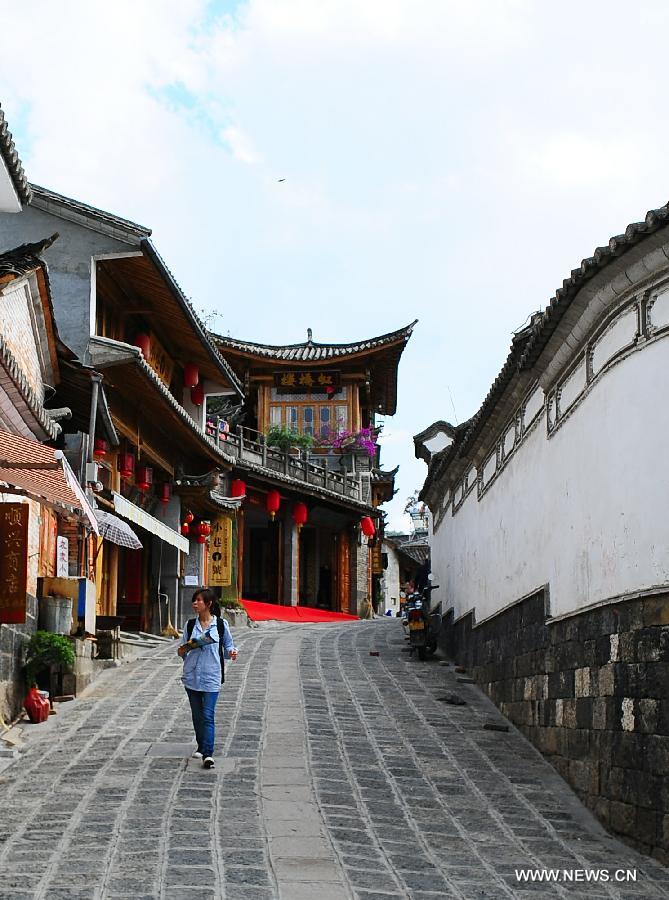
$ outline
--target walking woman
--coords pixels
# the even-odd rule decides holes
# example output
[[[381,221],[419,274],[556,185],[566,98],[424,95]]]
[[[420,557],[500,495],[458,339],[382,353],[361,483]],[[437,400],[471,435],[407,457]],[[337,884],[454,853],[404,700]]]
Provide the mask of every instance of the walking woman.
[[[237,653],[228,624],[220,615],[220,610],[214,591],[207,589],[200,589],[193,594],[192,604],[195,617],[187,622],[177,652],[184,662],[182,679],[190,704],[197,746],[194,757],[203,759],[203,767],[209,769],[214,767],[213,755],[215,736],[215,708],[224,674],[224,659],[237,660]]]

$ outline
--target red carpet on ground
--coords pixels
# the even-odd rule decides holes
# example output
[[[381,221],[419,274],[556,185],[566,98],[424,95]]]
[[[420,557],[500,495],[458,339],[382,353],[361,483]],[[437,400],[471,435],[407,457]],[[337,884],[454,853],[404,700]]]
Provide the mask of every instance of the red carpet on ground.
[[[347,614],[303,606],[292,606],[261,602],[242,599],[241,601],[251,621],[280,621],[314,623],[329,622],[357,621],[359,617]]]

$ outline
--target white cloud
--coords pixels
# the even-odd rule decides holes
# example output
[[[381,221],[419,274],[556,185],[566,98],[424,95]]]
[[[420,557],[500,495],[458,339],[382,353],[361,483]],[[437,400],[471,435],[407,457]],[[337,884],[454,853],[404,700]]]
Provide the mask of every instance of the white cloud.
[[[250,139],[239,126],[232,125],[222,130],[222,138],[229,146],[235,159],[248,165],[254,165],[262,161],[262,157],[254,147]]]
[[[308,324],[321,340],[356,340],[420,319],[400,365],[398,415],[386,423],[384,466],[401,463],[398,498],[405,498],[424,478],[425,466],[414,459],[411,436],[438,418],[453,420],[452,395],[460,422],[477,409],[506,355],[512,330],[547,299],[580,259],[666,197],[666,175],[662,150],[669,141],[669,125],[657,111],[664,108],[664,39],[669,23],[669,7],[651,0],[632,18],[620,0],[551,4],[489,0],[254,0],[235,6],[198,0],[118,0],[114,5],[64,0],[50,4],[15,4],[3,10],[2,101],[30,179],[152,226],[158,247],[196,305],[221,310],[220,330],[273,343],[301,340]],[[625,76],[635,66],[644,73],[642,81]]]

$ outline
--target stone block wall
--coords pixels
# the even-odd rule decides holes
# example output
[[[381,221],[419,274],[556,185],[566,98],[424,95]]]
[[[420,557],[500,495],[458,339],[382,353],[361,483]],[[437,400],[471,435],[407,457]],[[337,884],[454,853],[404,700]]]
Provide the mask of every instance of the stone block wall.
[[[370,555],[367,539],[363,538],[359,544],[355,540],[351,540],[351,595],[349,610],[352,614],[363,615],[369,610],[370,595],[369,577]]]
[[[547,624],[548,605],[543,590],[474,628],[471,614],[454,624],[447,621],[445,630],[446,648],[459,664],[463,664],[504,714],[533,742],[611,832],[669,865],[669,596],[629,599]]]
[[[26,621],[25,625],[0,625],[0,715],[7,724],[13,720],[21,710],[26,689],[23,667],[24,648],[31,636],[37,629],[37,599],[33,596],[27,595]]]

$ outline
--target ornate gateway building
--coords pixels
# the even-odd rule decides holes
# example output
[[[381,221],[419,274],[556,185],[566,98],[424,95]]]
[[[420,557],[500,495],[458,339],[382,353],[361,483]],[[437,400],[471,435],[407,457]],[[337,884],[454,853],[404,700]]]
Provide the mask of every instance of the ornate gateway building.
[[[439,421],[415,438],[416,452],[430,467],[421,496],[433,512],[432,561],[444,608],[452,610],[449,636],[456,659],[465,665],[503,712],[531,739],[610,829],[660,859],[669,862],[669,518],[669,483],[658,465],[669,438],[666,404],[669,384],[669,211],[665,205],[600,248],[567,278],[544,312],[533,315],[529,326],[515,335],[508,358],[476,416],[457,428]]]
[[[210,426],[236,460],[230,493],[244,497],[233,538],[238,541],[237,592],[246,599],[310,606],[358,615],[367,613],[380,594],[382,521],[376,508],[394,495],[394,472],[381,471],[376,416],[395,414],[397,399],[397,372],[400,358],[416,322],[396,331],[350,344],[315,343],[309,328],[307,342],[286,346],[271,346],[212,335],[213,340],[244,386],[245,405],[237,414],[242,423],[222,432],[220,418],[212,413]]]

